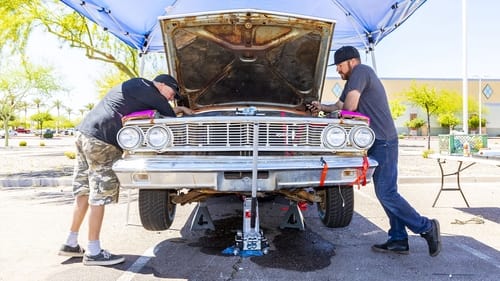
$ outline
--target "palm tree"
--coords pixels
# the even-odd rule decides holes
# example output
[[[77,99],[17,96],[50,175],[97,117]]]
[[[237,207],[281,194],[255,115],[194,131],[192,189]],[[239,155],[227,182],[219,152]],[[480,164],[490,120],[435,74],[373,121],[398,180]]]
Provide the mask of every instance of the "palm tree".
[[[43,101],[39,98],[35,98],[34,100],[33,98],[33,103],[36,107],[37,109],[37,113],[40,113],[40,108],[43,104]]]
[[[35,98],[34,100],[33,98],[33,103],[36,107],[37,111],[37,114],[40,114],[40,108],[42,104],[43,106],[43,103],[41,99],[39,98]],[[42,127],[41,129],[41,124],[42,123],[38,122],[38,126],[37,129],[41,131]]]
[[[66,107],[64,108],[66,112],[68,115],[68,120],[71,121],[71,115],[72,111],[73,111],[71,107]]]
[[[94,107],[95,106],[94,103],[90,103],[86,105],[85,104],[85,109],[88,109],[86,110],[91,111]]]
[[[18,105],[20,109],[21,109],[24,114],[23,127],[26,128],[27,128],[27,122],[26,124],[27,118],[27,111],[29,104],[27,102],[23,101],[20,101]]]
[[[60,115],[60,109],[62,106],[62,101],[60,100],[56,100],[53,102],[53,106],[57,109],[57,115],[56,128],[56,132],[59,133],[59,129]]]

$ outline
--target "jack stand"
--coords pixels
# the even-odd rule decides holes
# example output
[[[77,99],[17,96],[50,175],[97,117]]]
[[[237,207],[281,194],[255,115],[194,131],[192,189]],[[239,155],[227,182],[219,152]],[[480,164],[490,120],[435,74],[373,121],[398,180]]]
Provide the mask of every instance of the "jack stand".
[[[263,254],[267,254],[269,251],[269,244],[259,227],[259,222],[258,207],[257,198],[253,197],[254,198],[245,198],[243,205],[243,231],[238,231],[235,238],[236,243],[233,252],[234,255],[238,255],[242,251],[262,251]],[[255,213],[252,213],[252,210],[255,210]],[[253,209],[252,204],[255,204]]]
[[[196,230],[208,229],[215,230],[215,227],[212,220],[205,202],[199,202],[196,208],[195,214],[191,222],[191,226],[190,229],[191,231]]]
[[[305,230],[304,218],[302,213],[298,206],[297,202],[292,202],[291,200],[289,207],[288,211],[287,211],[281,224],[280,223],[280,227],[281,229],[288,228],[296,228],[301,230]]]

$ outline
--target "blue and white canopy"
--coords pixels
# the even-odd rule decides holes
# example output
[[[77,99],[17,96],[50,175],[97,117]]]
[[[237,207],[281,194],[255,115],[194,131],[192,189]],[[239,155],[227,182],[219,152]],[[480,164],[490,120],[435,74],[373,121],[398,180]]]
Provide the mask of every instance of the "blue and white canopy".
[[[392,32],[417,10],[427,0],[319,0],[309,1],[287,0],[130,0],[60,0],[65,4],[104,28],[132,47],[143,53],[164,51],[161,31],[157,17],[200,13],[224,10],[247,9],[271,11],[334,20],[336,23],[332,45],[332,51],[344,45],[351,45],[360,49],[371,50],[386,36]]]

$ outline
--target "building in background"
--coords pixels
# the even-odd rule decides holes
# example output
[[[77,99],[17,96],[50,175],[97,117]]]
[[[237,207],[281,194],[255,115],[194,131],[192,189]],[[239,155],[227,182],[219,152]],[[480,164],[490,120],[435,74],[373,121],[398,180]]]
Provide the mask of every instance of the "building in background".
[[[468,87],[469,97],[477,101],[479,98],[479,88],[481,88],[481,102],[482,112],[481,117],[486,120],[486,128],[482,128],[482,132],[491,137],[500,136],[500,79],[481,79],[476,78],[468,80]],[[416,79],[402,78],[381,78],[389,98],[389,100],[397,98],[403,102],[400,95],[405,91],[409,90],[412,83],[419,85],[426,85],[430,88],[434,88],[438,90],[446,90],[455,92],[462,96],[462,79],[432,79],[420,78]],[[342,92],[345,82],[339,78],[335,77],[328,77],[323,90],[322,101],[326,103],[336,101]],[[405,102],[406,112],[395,120],[396,126],[400,134],[409,134],[408,129],[403,123],[416,116],[426,120],[426,114],[421,108],[414,107]],[[445,134],[449,134],[449,128],[442,128],[437,121],[435,116],[431,116],[431,135]],[[462,122],[462,110],[456,115]],[[461,122],[455,128],[455,130],[461,130],[462,126]],[[473,114],[473,111],[468,114]]]

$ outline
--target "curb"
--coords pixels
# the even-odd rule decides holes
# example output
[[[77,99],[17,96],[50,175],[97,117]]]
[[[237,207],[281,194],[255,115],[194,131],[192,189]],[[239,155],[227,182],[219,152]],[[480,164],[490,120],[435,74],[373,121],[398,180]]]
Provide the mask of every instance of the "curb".
[[[47,187],[68,186],[72,186],[72,177],[60,177],[56,178],[52,177],[24,177],[22,178],[0,178],[0,187]]]

